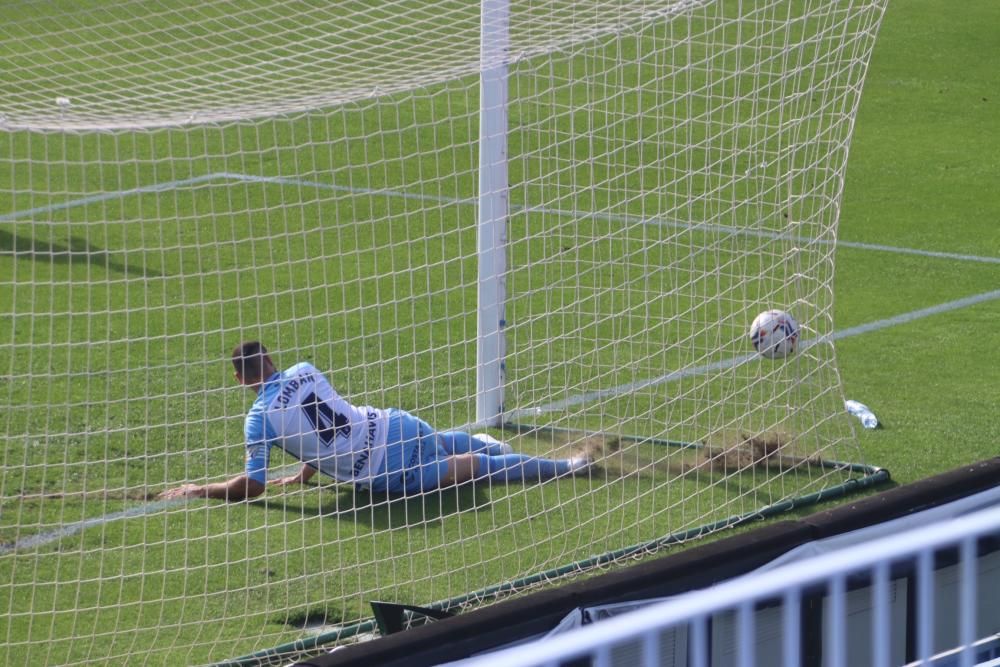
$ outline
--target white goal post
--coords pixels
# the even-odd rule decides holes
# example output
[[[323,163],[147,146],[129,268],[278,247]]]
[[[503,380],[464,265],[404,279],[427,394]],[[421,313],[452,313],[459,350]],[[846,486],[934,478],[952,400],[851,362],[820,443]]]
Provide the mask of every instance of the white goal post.
[[[309,3],[302,0],[130,0],[63,4],[20,0],[4,4],[0,53],[0,520],[0,661],[9,664],[206,664],[285,646],[367,636],[373,600],[458,609],[662,548],[742,521],[870,483],[844,404],[833,344],[833,277],[839,210],[852,131],[885,0],[482,0]],[[589,474],[542,483],[479,484],[407,498],[379,496],[330,482],[269,491],[253,503],[159,501],[156,493],[181,483],[225,480],[244,469],[243,420],[253,396],[232,381],[231,349],[243,340],[263,340],[281,367],[309,360],[354,404],[404,408],[440,429],[486,430],[525,454],[564,458],[586,448],[598,461]],[[784,360],[762,359],[747,339],[750,322],[768,308],[789,311],[801,326],[798,352]],[[297,462],[275,453],[272,469]]]
[[[503,395],[505,382],[506,270],[506,227],[509,214],[507,152],[508,115],[509,0],[483,0],[482,7],[479,134],[478,213],[479,266],[477,352],[477,421],[485,425],[498,426],[503,422]]]

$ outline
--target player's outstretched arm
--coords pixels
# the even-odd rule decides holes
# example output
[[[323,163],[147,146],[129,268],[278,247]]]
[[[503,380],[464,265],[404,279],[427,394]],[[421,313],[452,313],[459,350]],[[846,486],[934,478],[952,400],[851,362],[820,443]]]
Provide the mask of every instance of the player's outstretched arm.
[[[276,486],[281,486],[295,484],[304,484],[310,480],[316,473],[316,469],[308,465],[304,464],[297,474],[272,480],[270,483]]]
[[[265,489],[265,484],[249,478],[244,473],[227,481],[203,485],[193,484],[185,484],[162,492],[158,495],[158,499],[202,498],[217,499],[232,501],[239,501],[261,495]]]

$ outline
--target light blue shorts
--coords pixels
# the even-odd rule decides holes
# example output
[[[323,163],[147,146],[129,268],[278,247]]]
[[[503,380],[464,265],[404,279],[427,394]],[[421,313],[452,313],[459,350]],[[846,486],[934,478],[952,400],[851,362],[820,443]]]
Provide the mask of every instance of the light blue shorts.
[[[380,471],[373,477],[369,488],[376,492],[414,494],[438,488],[448,469],[448,454],[440,444],[436,433],[430,425],[405,411],[393,408],[390,412],[387,435],[386,454]]]

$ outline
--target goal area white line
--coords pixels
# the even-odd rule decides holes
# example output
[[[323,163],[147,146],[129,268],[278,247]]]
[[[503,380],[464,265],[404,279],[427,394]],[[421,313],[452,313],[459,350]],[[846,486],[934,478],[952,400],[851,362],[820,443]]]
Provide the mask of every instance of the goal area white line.
[[[210,173],[205,175],[83,197],[62,202],[35,207],[0,215],[0,222],[12,222],[36,215],[147,193],[165,192],[218,180],[222,180],[313,188],[359,195],[378,196],[453,205],[477,206],[476,198],[459,198],[439,196],[382,188],[360,188],[297,178],[251,175],[227,171]],[[670,227],[692,231],[715,232],[776,240],[792,237],[787,234],[748,229],[711,223],[690,223],[653,217],[618,215],[594,212],[581,215],[579,211],[565,211],[548,207],[511,205],[511,210],[517,212],[540,213],[580,219],[592,218],[610,222],[633,223]],[[903,247],[855,241],[802,238],[811,243],[865,250],[973,263],[1000,264],[1000,257],[986,256]]]

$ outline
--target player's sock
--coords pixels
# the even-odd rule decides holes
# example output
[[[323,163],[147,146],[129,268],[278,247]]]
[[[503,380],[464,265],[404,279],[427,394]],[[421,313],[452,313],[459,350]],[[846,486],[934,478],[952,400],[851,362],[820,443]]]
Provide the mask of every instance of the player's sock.
[[[520,454],[509,454],[497,456],[490,456],[483,454],[477,454],[477,477],[488,477],[492,482],[501,483],[523,480],[544,480],[585,470],[589,463],[585,457],[552,460]]]
[[[470,435],[460,431],[438,432],[440,442],[447,453],[452,454],[481,453],[490,456],[494,456],[513,453],[513,449],[510,445],[494,438],[487,434]]]
[[[490,456],[504,455],[514,453],[513,447],[508,443],[501,441],[486,433],[479,433],[472,436],[473,441],[478,441],[485,444],[485,448],[478,450],[473,450],[480,453],[484,453]]]

